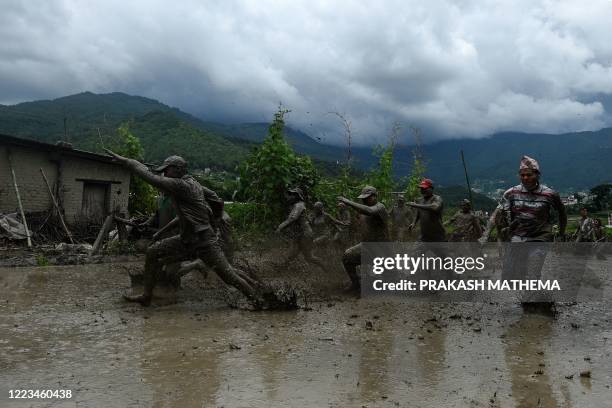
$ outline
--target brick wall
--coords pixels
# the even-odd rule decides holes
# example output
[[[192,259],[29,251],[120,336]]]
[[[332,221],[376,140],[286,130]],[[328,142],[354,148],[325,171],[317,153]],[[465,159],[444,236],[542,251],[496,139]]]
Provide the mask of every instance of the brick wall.
[[[89,179],[93,180],[119,182],[111,184],[109,197],[108,208],[112,210],[117,207],[127,215],[130,174],[122,167],[114,164],[85,159],[64,154],[51,153],[20,147],[11,146],[12,160],[25,213],[49,210],[53,205],[46,186],[39,169],[42,167],[55,195],[55,183],[61,173],[61,188],[59,198],[63,204],[66,221],[70,223],[80,220],[84,182],[76,179]],[[13,185],[7,157],[7,146],[0,146],[0,213],[18,212],[18,205]]]

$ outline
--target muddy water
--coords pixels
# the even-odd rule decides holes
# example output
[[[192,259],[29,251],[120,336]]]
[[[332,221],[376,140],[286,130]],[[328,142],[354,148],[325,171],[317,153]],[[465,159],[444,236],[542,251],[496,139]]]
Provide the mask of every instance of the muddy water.
[[[160,407],[354,407],[418,406],[425,407],[607,407],[612,399],[612,311],[608,305],[596,304],[561,307],[557,320],[541,315],[524,315],[516,305],[393,303],[337,297],[309,304],[312,309],[289,312],[252,312],[228,309],[213,282],[191,278],[175,304],[144,309],[120,302],[119,295],[128,284],[126,265],[101,264],[84,266],[0,269],[0,406],[107,407],[149,406]],[[72,400],[30,401],[8,400],[8,389],[72,389]],[[592,378],[580,378],[581,370],[590,370]]]

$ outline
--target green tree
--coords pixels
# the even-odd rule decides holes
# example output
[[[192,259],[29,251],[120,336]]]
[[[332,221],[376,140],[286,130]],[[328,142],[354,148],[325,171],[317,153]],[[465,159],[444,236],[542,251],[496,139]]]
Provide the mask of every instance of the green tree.
[[[425,162],[423,157],[421,133],[419,128],[412,127],[411,130],[415,141],[415,145],[412,151],[413,162],[410,174],[406,183],[405,197],[409,200],[415,200],[419,195],[420,191],[418,185],[423,178],[426,170]]]
[[[597,211],[606,210],[609,208],[612,203],[612,184],[602,184],[592,188],[590,191],[593,196],[594,194],[593,203],[595,206]]]
[[[319,180],[319,175],[310,158],[297,156],[291,147],[287,142],[283,134],[284,123],[284,115],[291,111],[279,107],[269,128],[268,134],[261,146],[253,149],[249,157],[239,168],[240,172],[239,197],[244,200],[262,204],[262,217],[259,221],[266,227],[271,227],[283,217],[285,212],[285,203],[284,196],[287,186],[300,187],[308,196]]]
[[[155,202],[156,192],[154,188],[139,177],[132,176],[130,182],[130,190],[129,195],[128,210],[130,214],[149,214],[155,211]],[[120,125],[117,131],[116,136],[112,141],[111,149],[121,155],[127,157],[141,161],[144,159],[144,150],[139,140],[130,131],[129,124],[125,123]]]
[[[314,200],[323,202],[328,212],[333,213],[336,211],[337,197],[342,196],[353,199],[359,195],[360,191],[363,186],[363,182],[353,174],[351,172],[349,166],[343,166],[340,176],[334,177],[325,177],[319,181],[313,190],[312,195]]]
[[[393,160],[395,145],[395,138],[393,135],[386,146],[380,145],[374,149],[374,155],[378,157],[378,167],[373,170],[368,174],[367,183],[377,188],[379,197],[383,198],[393,191],[396,184],[393,174]]]

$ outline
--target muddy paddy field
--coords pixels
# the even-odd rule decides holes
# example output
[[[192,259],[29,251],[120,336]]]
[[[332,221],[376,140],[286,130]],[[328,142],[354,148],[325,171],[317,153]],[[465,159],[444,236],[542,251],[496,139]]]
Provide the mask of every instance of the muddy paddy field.
[[[360,299],[342,294],[341,287],[348,282],[339,270],[327,273],[297,264],[289,270],[267,269],[266,279],[283,279],[302,289],[300,310],[280,312],[240,310],[226,306],[227,293],[212,273],[205,279],[198,273],[185,277],[175,300],[161,298],[150,309],[122,302],[121,295],[130,285],[128,273],[142,267],[142,259],[125,262],[39,267],[2,267],[0,273],[0,407],[50,406],[61,407],[443,407],[612,407],[612,309],[608,303],[583,303],[559,306],[556,318],[540,314],[525,314],[516,303],[432,303],[421,299],[408,302]],[[70,389],[73,396],[70,400],[9,400],[9,389]]]

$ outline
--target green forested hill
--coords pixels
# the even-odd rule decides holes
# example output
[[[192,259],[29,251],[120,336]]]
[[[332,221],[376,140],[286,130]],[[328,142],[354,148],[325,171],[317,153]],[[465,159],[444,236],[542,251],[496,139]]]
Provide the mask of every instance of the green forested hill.
[[[121,93],[114,93],[98,95],[88,92],[64,97],[53,100],[46,100],[24,103],[8,106],[0,105],[0,131],[10,135],[30,138],[45,142],[52,143],[61,139],[69,141],[82,148],[91,148],[95,144],[93,135],[98,135],[98,128],[102,134],[107,133],[115,129],[119,123],[153,111],[173,111],[173,109],[154,100],[136,96],[131,96]]]
[[[199,119],[151,99],[119,93],[98,95],[87,92],[49,101],[29,102],[11,106],[0,106],[0,133],[32,139],[54,144],[57,140],[68,140],[77,148],[101,153],[102,145],[111,141],[119,125],[126,122],[130,123],[130,131],[140,139],[145,150],[145,160],[149,162],[158,162],[171,154],[179,154],[185,157],[195,169],[208,167],[231,170],[247,155],[251,144],[246,141],[236,140],[232,141],[225,137],[199,128],[193,125]],[[66,121],[66,130],[64,126],[64,117]]]
[[[260,143],[267,133],[268,123],[224,124],[203,121],[193,116],[152,99],[120,93],[96,94],[86,92],[49,101],[28,102],[10,106],[0,106],[0,133],[29,138],[51,143],[61,139],[68,140],[78,148],[99,152],[101,141],[110,138],[120,123],[131,121],[133,131],[143,142],[147,160],[158,161],[168,152],[182,152],[195,166],[229,169],[244,157],[251,143]],[[489,192],[499,188],[504,189],[518,183],[516,174],[520,157],[524,154],[531,155],[541,162],[544,182],[561,191],[587,190],[593,186],[612,181],[612,128],[591,132],[577,132],[558,135],[542,134],[504,133],[478,139],[445,140],[424,145],[423,150],[427,168],[426,174],[439,186],[461,185],[465,182],[459,151],[464,150],[473,187]],[[286,127],[285,132],[288,141],[298,153],[310,155],[316,162],[326,161],[325,168],[333,173],[336,161],[344,161],[345,148],[321,144],[302,132]],[[410,173],[412,146],[398,145],[395,152],[395,174],[401,178]],[[354,147],[352,151],[355,166],[365,171],[377,162],[370,147]],[[430,136],[424,133],[423,138],[425,143]],[[66,121],[67,137],[63,134]]]
[[[448,187],[443,187],[435,189],[435,194],[441,195],[444,201],[445,208],[460,208],[462,199],[469,199],[469,195],[466,187],[462,186],[450,186]],[[478,210],[493,211],[497,204],[497,202],[480,193],[472,192],[473,203],[473,209]]]
[[[189,162],[192,167],[203,169],[207,167],[218,168],[232,171],[248,154],[250,146],[249,142],[231,141],[219,135],[201,130],[181,120],[171,112],[153,111],[130,121],[130,131],[141,140],[145,151],[145,160],[151,162],[160,162],[166,157],[173,154],[181,155]]]

